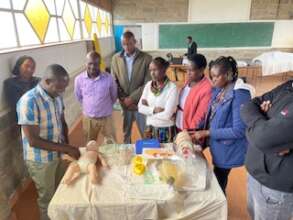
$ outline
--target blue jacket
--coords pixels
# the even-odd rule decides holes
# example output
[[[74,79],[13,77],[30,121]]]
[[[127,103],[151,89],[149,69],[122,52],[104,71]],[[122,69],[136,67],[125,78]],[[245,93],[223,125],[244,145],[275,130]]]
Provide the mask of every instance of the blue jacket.
[[[245,135],[245,131],[246,127],[242,120],[240,116],[240,109],[244,103],[248,102],[251,98],[250,92],[247,88],[243,87],[236,86],[237,82],[236,84],[229,89],[226,93],[224,98],[222,102],[217,105],[214,116],[210,123],[210,141],[209,143],[214,165],[221,168],[231,168],[241,166],[244,164],[245,155],[247,150],[247,141]],[[220,91],[220,89],[214,89],[211,104]],[[210,103],[207,117],[211,110],[211,105]]]

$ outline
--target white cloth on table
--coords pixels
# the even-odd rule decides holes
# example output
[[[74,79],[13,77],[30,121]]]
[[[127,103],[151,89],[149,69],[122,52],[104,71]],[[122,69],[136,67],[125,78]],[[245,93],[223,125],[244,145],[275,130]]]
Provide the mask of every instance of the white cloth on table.
[[[53,198],[50,203],[48,210],[48,214],[51,220],[80,220],[78,219],[88,220],[95,219],[118,220],[157,219],[208,219],[227,220],[227,203],[224,195],[219,186],[214,174],[210,171],[208,178],[208,185],[206,191],[194,191],[187,194],[179,195],[166,201],[142,200],[131,199],[125,195],[125,180],[118,175],[113,170],[104,177],[102,185],[94,185],[90,183],[86,175],[77,180],[74,185],[68,187],[62,184],[60,184]]]
[[[240,67],[247,67],[248,65],[248,63],[246,61],[240,60],[238,61],[237,62],[237,66]]]
[[[289,53],[276,51],[274,52],[270,52],[264,53],[257,57],[253,59],[253,63],[257,63],[260,62],[262,66],[262,73],[264,76],[271,75],[293,71],[293,53]]]
[[[85,220],[98,219],[114,220],[119,219],[119,220],[156,219],[195,219],[208,220],[212,219],[223,220],[227,220],[227,201],[212,171],[208,169],[206,188],[204,191],[191,191],[183,193],[177,193],[169,198],[165,196],[160,200],[150,200],[134,199],[127,193],[129,189],[127,189],[129,166],[113,166],[108,172],[103,172],[104,176],[101,185],[94,185],[90,183],[87,175],[83,175],[71,186],[60,184],[56,192],[49,205],[48,214],[51,220],[77,220],[81,219]]]

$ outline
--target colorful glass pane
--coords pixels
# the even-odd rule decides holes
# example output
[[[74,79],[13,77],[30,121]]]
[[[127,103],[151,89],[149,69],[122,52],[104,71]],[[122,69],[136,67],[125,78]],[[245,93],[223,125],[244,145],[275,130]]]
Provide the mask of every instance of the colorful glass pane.
[[[45,37],[48,26],[50,20],[50,16],[48,10],[44,4],[42,0],[29,0],[24,12],[28,20],[32,26],[37,35],[41,42],[43,42]]]

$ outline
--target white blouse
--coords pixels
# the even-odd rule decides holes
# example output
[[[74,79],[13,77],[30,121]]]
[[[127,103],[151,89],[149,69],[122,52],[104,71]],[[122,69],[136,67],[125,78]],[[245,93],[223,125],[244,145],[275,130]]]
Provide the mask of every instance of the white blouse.
[[[162,91],[160,95],[156,96],[152,93],[151,88],[151,80],[145,86],[143,93],[140,100],[138,104],[138,111],[146,116],[146,124],[156,127],[169,127],[174,125],[176,123],[172,119],[173,114],[176,112],[178,101],[179,92],[176,86],[173,82],[169,81]],[[153,112],[155,107],[159,107],[164,108],[164,111],[159,113],[154,114]],[[143,105],[142,102],[143,98],[147,101],[149,106]]]
[[[179,102],[180,108],[183,110],[178,110],[176,116],[176,127],[182,130],[183,128],[183,113],[186,100],[186,99],[188,96],[190,92],[190,88],[191,89],[188,85],[184,87],[179,98]]]

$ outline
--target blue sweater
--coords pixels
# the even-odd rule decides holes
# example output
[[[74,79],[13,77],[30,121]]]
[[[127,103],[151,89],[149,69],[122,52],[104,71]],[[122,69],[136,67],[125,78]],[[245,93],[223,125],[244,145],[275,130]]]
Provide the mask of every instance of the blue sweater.
[[[240,109],[244,103],[248,102],[251,98],[250,93],[247,89],[239,89],[235,90],[232,86],[226,93],[224,99],[217,105],[214,116],[210,123],[210,148],[213,159],[214,165],[221,168],[231,168],[241,166],[244,164],[244,160],[247,149],[247,141],[245,135],[245,131],[246,127],[242,120],[240,116]],[[212,98],[211,103],[215,100],[217,96],[221,89],[214,89]],[[211,104],[209,107],[209,113],[211,110]]]

